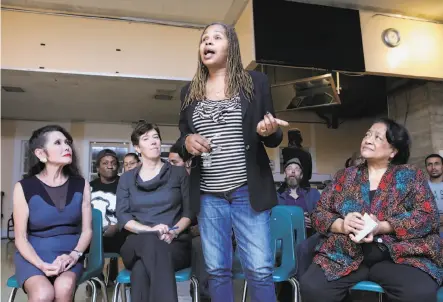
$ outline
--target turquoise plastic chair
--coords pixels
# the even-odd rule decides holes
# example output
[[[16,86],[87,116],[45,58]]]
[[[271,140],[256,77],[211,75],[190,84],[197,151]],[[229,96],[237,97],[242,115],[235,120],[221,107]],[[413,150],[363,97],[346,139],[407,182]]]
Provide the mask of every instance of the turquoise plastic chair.
[[[281,205],[273,207],[271,214],[271,219],[270,223],[272,242],[271,246],[274,257],[275,260],[278,253],[280,254],[281,262],[280,266],[274,268],[273,277],[273,281],[276,283],[287,281],[292,285],[293,289],[294,301],[299,301],[299,284],[294,276],[297,269],[295,246],[306,239],[306,234],[304,220],[304,214],[302,208],[295,206],[279,206]],[[242,270],[238,270],[239,265],[234,265],[234,279],[238,279],[245,280],[245,275]],[[247,294],[247,281],[244,285],[242,302],[245,302]],[[236,256],[237,260],[239,257],[237,254]]]
[[[192,284],[193,290],[193,302],[199,302],[199,289],[198,280],[192,275],[191,268],[186,268],[175,273],[175,278],[176,282],[184,282],[190,280]],[[131,271],[125,269],[120,272],[117,277],[116,283],[113,296],[113,302],[117,302],[120,292],[120,287],[124,288],[123,289],[123,293],[126,293],[126,286],[130,284]]]
[[[85,282],[92,287],[92,296],[93,302],[96,302],[97,290],[95,282],[99,283],[102,289],[103,298],[107,301],[107,297],[106,288],[103,282],[98,278],[103,270],[104,258],[103,258],[102,225],[102,215],[100,211],[96,209],[92,209],[92,223],[93,233],[90,246],[90,251],[88,255],[86,268],[81,277],[77,282],[77,285],[81,284]],[[12,289],[8,302],[14,301],[17,292],[20,287],[14,275],[7,280],[7,286]]]
[[[120,258],[120,255],[117,253],[104,253],[104,259],[119,258]],[[108,264],[106,271],[105,276],[104,274],[105,280],[104,282],[107,287],[109,283],[109,282],[110,264],[109,266]]]
[[[379,294],[378,296],[379,298],[379,302],[383,302],[383,295],[384,291],[382,287],[376,283],[369,281],[364,281],[357,283],[353,288],[352,286],[351,290],[355,290],[366,291],[375,292]],[[443,287],[442,287],[438,290],[437,295],[437,302],[443,302]]]
[[[382,302],[383,300],[383,295],[384,291],[382,287],[376,283],[375,282],[367,281],[361,281],[351,288],[351,290],[365,291],[374,292],[378,293],[378,298],[379,302]]]

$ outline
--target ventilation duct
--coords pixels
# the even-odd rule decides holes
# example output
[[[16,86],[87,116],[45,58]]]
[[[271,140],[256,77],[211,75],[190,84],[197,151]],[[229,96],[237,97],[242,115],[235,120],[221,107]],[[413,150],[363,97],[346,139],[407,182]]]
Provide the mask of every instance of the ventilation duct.
[[[271,92],[276,112],[282,112],[307,109],[336,105],[341,103],[340,99],[337,93],[337,87],[331,74],[325,74],[323,75],[305,78],[295,80],[271,85]]]

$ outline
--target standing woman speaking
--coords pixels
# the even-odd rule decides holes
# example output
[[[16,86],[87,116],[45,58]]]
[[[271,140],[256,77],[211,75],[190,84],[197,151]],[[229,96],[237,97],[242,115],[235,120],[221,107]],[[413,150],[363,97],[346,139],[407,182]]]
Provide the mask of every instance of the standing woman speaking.
[[[205,28],[200,41],[197,71],[192,81],[182,89],[181,96],[182,107],[179,124],[181,135],[179,141],[185,150],[194,157],[190,177],[190,197],[192,210],[199,214],[198,218],[206,266],[209,276],[209,291],[213,302],[233,302],[232,273],[233,250],[231,237],[233,228],[237,243],[240,258],[251,292],[252,301],[261,301],[272,302],[276,300],[272,274],[274,264],[270,243],[270,209],[277,204],[276,190],[265,147],[273,148],[278,147],[282,140],[283,134],[279,126],[288,126],[287,122],[275,118],[268,80],[264,74],[243,69],[237,35],[232,27],[219,23],[214,23]]]

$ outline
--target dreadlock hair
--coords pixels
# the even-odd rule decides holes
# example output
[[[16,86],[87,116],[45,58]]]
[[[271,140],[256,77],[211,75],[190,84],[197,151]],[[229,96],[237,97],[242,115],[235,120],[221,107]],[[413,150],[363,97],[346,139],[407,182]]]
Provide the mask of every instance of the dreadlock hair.
[[[219,22],[208,24],[203,31],[202,36],[209,27],[215,25],[219,25],[223,27],[228,41],[227,63],[226,68],[227,72],[225,80],[225,95],[227,98],[231,98],[243,91],[246,98],[250,101],[252,100],[254,93],[254,89],[252,79],[249,73],[243,68],[238,37],[233,27]],[[198,65],[197,70],[191,82],[182,107],[183,110],[194,101],[204,100],[206,95],[206,85],[209,73],[208,68],[203,64],[199,50],[198,57]],[[199,43],[202,42],[200,37]]]

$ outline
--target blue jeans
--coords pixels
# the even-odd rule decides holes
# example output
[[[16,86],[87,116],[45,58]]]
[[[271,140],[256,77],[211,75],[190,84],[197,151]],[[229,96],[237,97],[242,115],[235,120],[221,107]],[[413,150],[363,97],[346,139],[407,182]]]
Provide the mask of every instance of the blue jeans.
[[[252,302],[275,302],[276,298],[274,285],[272,277],[273,267],[273,255],[271,249],[270,218],[270,210],[259,212],[254,211],[251,207],[249,199],[248,186],[246,185],[230,192],[224,193],[201,193],[201,208],[198,218],[206,267],[209,277],[209,291],[213,302],[234,302],[232,278],[232,270],[233,252],[231,235],[233,228],[236,239],[239,256],[250,290]]]

